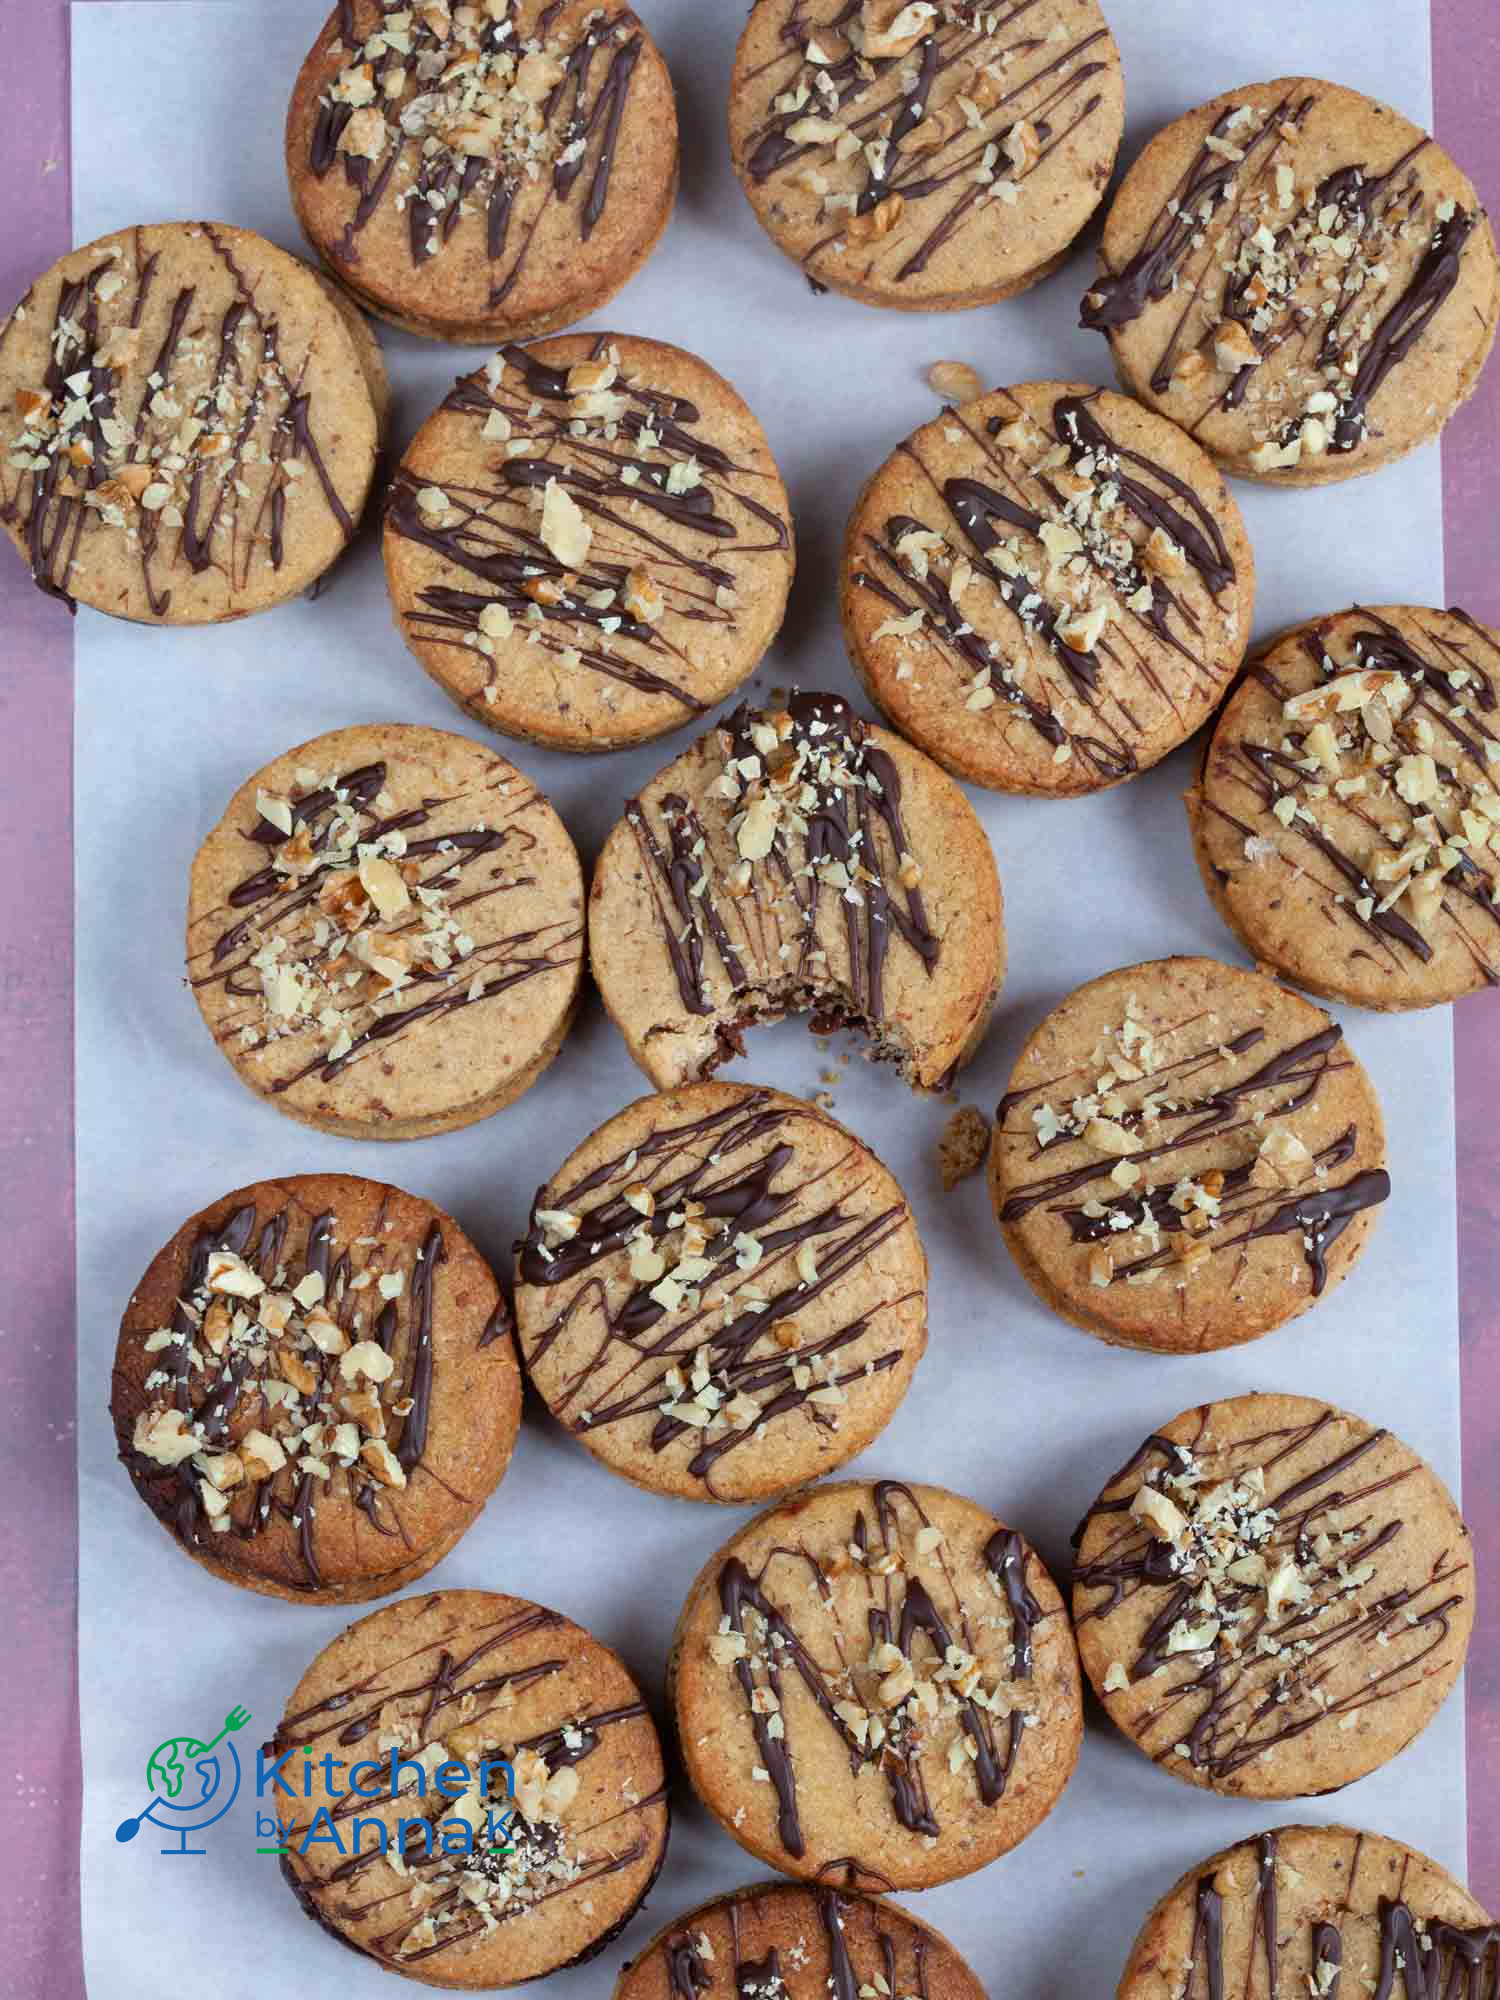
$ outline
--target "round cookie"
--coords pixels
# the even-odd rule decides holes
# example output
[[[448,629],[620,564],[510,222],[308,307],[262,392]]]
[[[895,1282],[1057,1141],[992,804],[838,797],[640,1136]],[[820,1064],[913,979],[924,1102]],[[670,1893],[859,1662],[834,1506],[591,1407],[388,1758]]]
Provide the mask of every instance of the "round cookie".
[[[392,1140],[453,1130],[492,1114],[524,1093],[556,1056],[574,1015],[583,978],[583,879],[573,842],[551,805],[505,757],[469,739],[416,725],[383,724],[338,730],[288,751],[245,782],[198,852],[191,874],[187,930],[187,978],[206,1024],[241,1079],[276,1108],[302,1122],[345,1137]]]
[[[737,1084],[707,1083],[636,1101],[584,1142],[539,1193],[517,1257],[516,1307],[521,1351],[532,1381],[554,1416],[608,1468],[644,1488],[682,1498],[741,1504],[785,1494],[841,1466],[881,1433],[905,1395],[927,1340],[927,1262],[903,1192],[873,1153],[829,1116],[791,1095]]]
[[[376,414],[378,448],[383,451],[389,443],[392,408],[392,392],[381,345],[373,323],[358,308],[345,290],[319,271],[313,271],[324,296],[336,307],[355,345],[356,353]]]
[[[762,429],[728,382],[684,349],[632,336],[574,334],[526,348],[511,343],[456,387],[418,433],[398,470],[387,506],[383,549],[397,627],[426,672],[475,719],[513,736],[568,751],[606,751],[655,738],[702,717],[752,673],[781,625],[794,568],[790,504]]]
[[[461,1538],[504,1473],[518,1429],[521,1394],[508,1310],[491,1271],[453,1219],[430,1203],[388,1185],[344,1175],[317,1174],[263,1182],[236,1191],[189,1219],[153,1261],[126,1305],[113,1368],[110,1404],[120,1457],[142,1499],[187,1553],[225,1580],[268,1594],[318,1603],[351,1603],[386,1594],[423,1575]]]
[[[1186,803],[1200,871],[1214,905],[1252,954],[1310,991],[1384,1011],[1435,1005],[1500,982],[1500,800],[1493,774],[1500,757],[1500,636],[1457,610],[1381,606],[1336,614],[1285,633],[1250,669],[1222,712]]]
[[[925,1996],[925,2000],[985,2000],[984,1989],[964,1959],[940,1933],[896,1905],[822,1884],[812,1888],[781,1880],[753,1885],[703,1904],[665,1927],[618,1975],[613,2000],[658,2000],[663,1992],[681,1996],[730,1989],[747,2000],[855,2000],[862,1993]]]
[[[1255,564],[1238,507],[1206,454],[1176,426],[1124,396],[1077,384],[1042,381],[996,391],[923,425],[867,481],[847,526],[840,604],[849,656],[862,683],[893,725],[960,777],[996,790],[1054,797],[1100,791],[1154,764],[1192,734],[1217,706],[1245,655],[1255,598]]]
[[[1375,1770],[1402,1751],[1432,1719],[1461,1672],[1474,1617],[1469,1535],[1451,1497],[1431,1469],[1392,1434],[1319,1401],[1291,1395],[1249,1394],[1187,1411],[1152,1436],[1105,1488],[1078,1533],[1072,1609],[1085,1670],[1118,1728],[1173,1776],[1227,1795],[1280,1800],[1331,1792]]]
[[[603,999],[636,1061],[660,1090],[702,1079],[743,1048],[743,1028],[809,1009],[815,1033],[856,1026],[869,1034],[872,1058],[893,1062],[913,1089],[942,1092],[977,1050],[1004,977],[1005,937],[1000,886],[987,835],[960,789],[931,761],[896,735],[868,725],[834,694],[798,692],[776,709],[740,708],[643,787],[607,839],[592,881],[589,922],[591,967]]]
[[[1123,133],[1124,87],[1118,51],[1096,0],[1030,0],[1017,33],[1017,11],[950,0],[756,0],[738,47],[729,94],[730,145],[735,170],[761,226],[819,290],[830,287],[871,305],[910,310],[963,309],[1025,291],[1055,270],[1104,197]]]
[[[304,234],[334,276],[365,309],[420,336],[459,343],[534,336],[568,325],[600,309],[644,263],[664,232],[678,188],[678,127],[671,77],[650,35],[625,0],[499,0],[479,9],[436,0],[417,9],[389,0],[339,0],[298,74],[286,122],[285,153],[291,198]]]
[[[614,1652],[557,1612],[503,1594],[464,1589],[405,1599],[357,1621],[317,1656],[291,1695],[270,1752],[277,1760],[277,1812],[294,1824],[280,1865],[306,1913],[342,1942],[391,1971],[443,1989],[486,1990],[517,1985],[595,1956],[627,1925],[649,1892],[666,1854],[669,1814],[660,1743],[636,1682]],[[391,1793],[391,1754],[427,1771],[427,1788]]]
[[[817,1881],[841,1874],[851,1887],[881,1890],[923,1888],[970,1873],[1016,1846],[1051,1812],[1075,1767],[1083,1727],[1077,1650],[1063,1602],[1044,1567],[1023,1539],[973,1502],[935,1487],[863,1482],[820,1487],[757,1518],[710,1559],[693,1586],[678,1625],[668,1671],[684,1763],[697,1795],[739,1844],[786,1874]]]
[[[1118,1989],[1118,2000],[1180,2000],[1186,1995],[1271,1992],[1371,1996],[1371,2000],[1395,2000],[1395,1995],[1477,1993],[1475,1971],[1500,1943],[1500,1932],[1466,1890],[1427,1857],[1384,1836],[1336,1826],[1287,1826],[1223,1850],[1187,1873],[1156,1905],[1137,1939]]]
[[[1083,324],[1106,332],[1120,379],[1130,392],[1187,428],[1222,466],[1239,476],[1284,485],[1319,485],[1375,471],[1433,438],[1476,388],[1500,318],[1500,275],[1490,223],[1468,178],[1432,139],[1392,108],[1320,79],[1283,78],[1224,94],[1158,132],[1126,176],[1107,216],[1100,248],[1100,274],[1084,301]]]
[[[385,385],[378,347],[357,338],[314,272],[256,234],[227,224],[179,221],[125,229],[71,252],[39,278],[0,330],[0,521],[46,594],[139,622],[189,626],[243,617],[301,594],[331,566],[353,535],[373,479]]]
[[[997,1111],[988,1166],[991,1200],[1008,1247],[1033,1290],[1056,1313],[1112,1344],[1174,1354],[1202,1352],[1254,1340],[1308,1309],[1347,1274],[1365,1247],[1390,1188],[1384,1123],[1372,1082],[1327,1014],[1258,973],[1200,958],[1178,957],[1121,969],[1076,989],[1028,1038]]]

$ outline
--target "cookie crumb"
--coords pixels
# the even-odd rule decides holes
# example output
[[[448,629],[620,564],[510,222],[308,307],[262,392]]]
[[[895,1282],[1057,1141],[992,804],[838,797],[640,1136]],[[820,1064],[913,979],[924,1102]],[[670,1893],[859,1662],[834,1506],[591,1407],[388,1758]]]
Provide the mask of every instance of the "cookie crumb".
[[[961,1182],[979,1170],[988,1155],[990,1139],[989,1120],[974,1106],[962,1106],[951,1115],[944,1127],[937,1146],[938,1165],[944,1191],[949,1193]]]

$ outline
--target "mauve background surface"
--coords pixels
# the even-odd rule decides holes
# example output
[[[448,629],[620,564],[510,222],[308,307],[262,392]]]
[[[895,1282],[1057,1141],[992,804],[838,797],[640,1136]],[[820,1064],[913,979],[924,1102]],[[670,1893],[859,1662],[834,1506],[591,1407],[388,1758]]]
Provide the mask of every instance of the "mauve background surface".
[[[10,1770],[10,1808],[0,1840],[10,1862],[0,1894],[0,1988],[17,2000],[78,2000],[84,1994],[79,1937],[77,1828],[80,1785],[75,1662],[76,1550],[73,1384],[72,860],[72,629],[7,551],[0,550],[0,736],[10,772],[0,810],[0,1198],[0,1457],[5,1483],[0,1590],[10,1629],[0,1716],[0,1769]],[[1464,1497],[1480,1570],[1480,1615],[1467,1678],[1471,1888],[1491,1910],[1500,1904],[1500,1606],[1488,1589],[1500,1528],[1500,1150],[1500,995],[1483,995],[1456,1009],[1460,1283],[1462,1296]],[[69,246],[67,0],[2,0],[5,54],[0,77],[0,309],[7,310],[34,276]],[[1500,531],[1491,494],[1500,439],[1500,362],[1444,439],[1447,599],[1500,626]],[[1493,0],[1432,0],[1436,131],[1471,173],[1492,212],[1500,212],[1500,125],[1493,117],[1493,86],[1500,81],[1500,11]],[[178,1107],[163,1105],[160,1141],[169,1144]]]

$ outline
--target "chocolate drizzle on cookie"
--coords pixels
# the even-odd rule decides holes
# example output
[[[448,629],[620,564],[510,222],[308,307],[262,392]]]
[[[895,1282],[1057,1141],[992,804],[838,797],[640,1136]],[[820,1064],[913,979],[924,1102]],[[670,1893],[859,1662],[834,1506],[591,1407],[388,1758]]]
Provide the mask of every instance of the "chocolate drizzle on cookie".
[[[411,271],[480,235],[489,269],[487,310],[499,310],[524,276],[538,230],[554,206],[572,213],[579,239],[587,243],[609,203],[624,113],[646,38],[631,8],[598,9],[580,27],[559,28],[564,6],[545,6],[526,29],[519,10],[469,21],[451,16],[447,6],[420,8],[379,0],[358,10],[373,23],[361,42],[352,6],[339,22],[338,42],[324,50],[328,84],[319,97],[308,144],[308,168],[322,182],[340,165],[347,190],[343,233],[325,248],[353,277],[360,269],[362,232],[389,206],[403,215]]]
[[[1099,395],[1061,394],[1044,423],[1002,390],[1007,406],[981,424],[959,408],[940,420],[951,442],[961,430],[973,446],[975,473],[944,478],[928,466],[920,432],[897,454],[931,495],[922,517],[893,515],[854,550],[853,585],[871,592],[895,613],[865,644],[888,642],[928,681],[936,661],[957,677],[953,692],[982,729],[1020,716],[1054,752],[1048,764],[1080,762],[1092,784],[1112,784],[1135,773],[1147,709],[1171,711],[1185,734],[1204,705],[1216,699],[1241,652],[1232,639],[1238,615],[1236,563],[1214,510],[1187,482],[1146,453],[1121,445],[1109,431]],[[1182,662],[1180,689],[1163,672],[1161,648]],[[1207,617],[1227,624],[1227,644],[1205,635]]]
[[[1500,1925],[1459,1926],[1413,1909],[1402,1895],[1378,1897],[1379,1962],[1375,1981],[1365,1983],[1372,2000],[1437,2000],[1462,1995],[1465,2000],[1495,2000],[1500,1993]],[[1268,1832],[1256,1840],[1258,1882],[1250,1948],[1264,1953],[1269,2000],[1292,1988],[1310,1951],[1312,1990],[1324,2000],[1339,2000],[1344,1953],[1340,1924],[1350,1924],[1349,1906],[1360,1864],[1364,1836],[1355,1834],[1343,1909],[1332,1919],[1315,1919],[1309,1929],[1283,1936],[1277,1913],[1278,1837]],[[1236,1987],[1238,1969],[1227,1960],[1224,1939],[1224,1896],[1216,1877],[1204,1876],[1196,1886],[1192,1955],[1180,2000],[1221,2000]]]
[[[725,1620],[709,1650],[726,1658],[743,1697],[762,1766],[778,1798],[777,1836],[785,1853],[800,1859],[807,1853],[786,1700],[787,1679],[794,1673],[850,1759],[851,1771],[879,1770],[885,1778],[890,1810],[905,1831],[933,1840],[941,1835],[922,1761],[946,1698],[962,1768],[970,1769],[980,1801],[992,1808],[1003,1798],[1018,1760],[1027,1722],[1020,1692],[1000,1696],[986,1682],[997,1672],[994,1655],[979,1651],[978,1629],[989,1622],[965,1596],[953,1570],[965,1561],[964,1551],[917,1552],[915,1536],[932,1525],[911,1487],[884,1481],[871,1488],[874,1523],[856,1506],[847,1548],[866,1584],[862,1626],[846,1628],[834,1584],[848,1570],[848,1554],[828,1567],[802,1542],[774,1549],[756,1575],[735,1555],[719,1568],[716,1587]],[[1033,1635],[1044,1614],[1024,1581],[1027,1552],[1019,1537],[1001,1529],[976,1553],[1009,1611],[1010,1652],[1000,1678],[1023,1685],[1033,1678]],[[811,1573],[816,1600],[832,1631],[815,1637],[783,1603],[774,1592],[771,1570]],[[915,1667],[931,1679],[932,1702],[919,1701]],[[820,1664],[830,1636],[838,1666]],[[911,1540],[902,1536],[901,1510],[910,1510]]]
[[[190,233],[212,248],[230,282],[231,296],[221,310],[187,284],[173,298],[164,335],[153,354],[141,347],[143,321],[171,251],[169,230],[149,232],[159,247],[147,252],[145,229],[130,231],[83,277],[57,285],[46,371],[37,386],[20,390],[0,486],[0,518],[23,536],[35,582],[73,610],[72,575],[85,556],[96,561],[104,534],[120,537],[138,564],[149,616],[170,615],[173,571],[222,572],[228,602],[248,590],[259,567],[280,573],[286,558],[289,510],[300,487],[316,492],[347,542],[356,523],[336,483],[305,379],[306,361],[283,358],[284,330],[267,311],[223,231],[198,223]],[[34,291],[25,303],[29,313],[46,310]],[[317,330],[298,328],[309,344]]]
[[[1393,372],[1419,348],[1459,281],[1464,255],[1481,217],[1451,201],[1434,203],[1423,178],[1422,157],[1432,142],[1420,138],[1383,170],[1352,162],[1309,187],[1298,181],[1299,140],[1323,101],[1316,90],[1266,106],[1233,106],[1219,114],[1130,259],[1098,278],[1084,300],[1082,325],[1112,333],[1165,306],[1163,344],[1148,374],[1153,393],[1208,401],[1208,412],[1263,408],[1262,442],[1250,455],[1255,470],[1275,474],[1360,450],[1371,434],[1369,407]],[[1201,349],[1193,328],[1200,319],[1210,331]]]
[[[601,339],[592,359],[563,370],[550,367],[521,345],[507,345],[488,368],[459,381],[443,408],[497,441],[490,470],[479,484],[430,484],[407,463],[394,481],[386,516],[389,531],[425,548],[467,580],[424,586],[400,610],[410,639],[421,648],[457,651],[487,676],[469,703],[486,720],[489,700],[504,691],[505,661],[532,655],[663,700],[680,716],[707,712],[695,685],[694,628],[734,628],[739,588],[748,588],[759,556],[791,550],[790,527],[781,509],[755,497],[757,483],[776,484],[774,469],[741,463],[714,443],[702,411],[690,401],[652,387],[646,371]],[[564,561],[547,535],[546,501],[555,491],[563,494],[585,523],[582,558]]]
[[[654,809],[640,797],[627,802],[626,814],[656,892],[661,930],[684,1010],[699,1019],[728,1014],[735,1028],[806,1006],[815,1008],[814,1030],[846,1023],[888,1037],[887,974],[892,946],[903,945],[930,978],[942,958],[942,944],[928,917],[897,764],[841,698],[795,692],[780,711],[736,710],[717,735],[722,771],[710,789],[711,827],[679,792],[664,793]],[[721,1060],[733,1052],[733,1039],[721,1043]]]
[[[1075,1570],[1075,1623],[1105,1629],[1123,1612],[1139,1639],[1121,1653],[1125,1687],[1147,1691],[1129,1710],[1129,1731],[1154,1758],[1169,1765],[1182,1758],[1211,1786],[1234,1790],[1237,1773],[1312,1731],[1337,1736],[1351,1716],[1418,1692],[1435,1674],[1457,1672],[1451,1619],[1471,1594],[1469,1556],[1461,1540],[1410,1570],[1403,1489],[1425,1469],[1381,1430],[1366,1430],[1325,1407],[1307,1422],[1241,1437],[1231,1404],[1200,1408],[1185,1443],[1154,1436],[1106,1488],[1078,1533],[1087,1558]],[[1364,1462],[1379,1451],[1383,1464],[1367,1472]],[[1100,1526],[1113,1518],[1121,1524],[1105,1537]]]
[[[795,1132],[808,1109],[757,1089],[700,1118],[659,1126],[577,1182],[541,1190],[517,1258],[520,1281],[544,1292],[565,1287],[562,1301],[522,1346],[534,1376],[564,1334],[587,1342],[588,1360],[558,1380],[549,1368],[546,1391],[553,1412],[584,1438],[619,1425],[640,1427],[644,1449],[685,1458],[684,1471],[713,1494],[715,1471],[731,1454],[753,1448],[773,1428],[797,1418],[832,1430],[840,1406],[903,1361],[904,1339],[887,1350],[879,1345],[888,1312],[904,1300],[841,1319],[837,1302],[841,1283],[911,1222],[903,1202],[882,1206],[856,1190],[832,1200],[823,1195],[827,1169],[810,1179],[800,1168]],[[815,1305],[835,1323],[814,1337],[797,1319]]]
[[[315,1817],[290,1779],[277,1787],[298,1827],[289,1844],[303,1865],[288,1876],[309,1914],[377,1961],[399,1969],[475,1945],[501,1923],[537,1916],[547,1905],[637,1864],[661,1839],[650,1818],[667,1800],[661,1789],[583,1824],[553,1799],[571,1801],[578,1788],[552,1781],[588,1762],[611,1730],[650,1721],[643,1701],[587,1708],[539,1734],[521,1735],[508,1717],[525,1690],[552,1682],[571,1667],[565,1619],[535,1605],[504,1611],[485,1622],[450,1621],[450,1628],[282,1721],[268,1755],[327,1749],[350,1782],[333,1789]],[[504,1849],[485,1840],[483,1819],[463,1855],[445,1847],[438,1827],[453,1805],[453,1796],[432,1787],[403,1800],[399,1873],[392,1888],[381,1847],[364,1842],[357,1815],[376,1813],[392,1794],[352,1782],[363,1750],[369,1774],[385,1773],[396,1735],[402,1760],[459,1754],[444,1740],[460,1729],[468,1744],[463,1762],[486,1779],[480,1802],[487,1812],[513,1813]],[[341,1836],[348,1857],[325,1871],[313,1865],[322,1822]],[[531,1659],[538,1636],[545,1647],[555,1633],[558,1650]],[[424,1599],[423,1614],[442,1616],[445,1599]],[[611,1830],[631,1819],[640,1822],[633,1832]]]
[[[1500,641],[1464,613],[1412,610],[1393,617],[1361,609],[1309,628],[1295,651],[1277,649],[1256,668],[1215,732],[1198,797],[1207,851],[1226,864],[1224,890],[1249,925],[1264,876],[1292,869],[1327,889],[1319,904],[1353,960],[1364,956],[1391,981],[1433,965],[1439,953],[1459,964],[1459,984],[1500,981],[1500,884],[1495,840],[1500,830],[1500,795],[1491,776],[1500,757],[1496,712]]]
[[[731,1988],[736,2000],[794,2000],[801,1989],[820,2000],[857,2000],[862,1991],[913,1995],[915,2000],[929,2000],[928,1957],[934,1941],[918,1925],[906,1923],[899,1912],[869,1897],[844,1894],[820,1880],[816,1886],[804,1887],[786,1883],[740,1892],[693,1913],[693,1927],[670,1934],[629,1970],[638,1972],[658,1954],[664,1962],[669,2000],[697,2000],[716,1992],[728,2000]],[[745,1931],[757,1923],[766,1926],[796,1925],[798,1936],[789,1954],[774,1947],[752,1958]],[[801,1928],[803,1917],[815,1918],[827,1951],[826,1973]],[[733,1966],[724,1974],[716,1940],[716,1919],[727,1919]],[[856,1932],[864,1932],[858,1950],[871,1950],[875,1960],[856,1967]],[[903,1945],[910,1948],[910,1972],[897,1972]]]
[[[334,1087],[377,1052],[389,1064],[409,1040],[461,1010],[499,1000],[527,981],[575,974],[583,940],[578,918],[505,932],[495,907],[503,898],[536,885],[534,811],[549,811],[538,792],[496,759],[472,792],[423,797],[398,809],[389,788],[403,780],[382,761],[322,777],[309,769],[285,798],[261,794],[253,822],[240,831],[256,862],[228,892],[223,910],[194,925],[188,977],[198,995],[218,999],[212,1019],[215,1034],[237,1064],[264,1064],[251,1078],[275,1097],[313,1080]]]
[[[823,197],[801,264],[815,282],[878,283],[897,292],[925,272],[936,254],[976,229],[991,232],[998,212],[1007,224],[1050,201],[1051,161],[1061,153],[1065,175],[1077,172],[1078,135],[1099,118],[1107,99],[1098,81],[1116,66],[1113,45],[1105,26],[1059,41],[1036,13],[1036,0],[980,9],[969,0],[942,0],[913,33],[894,43],[878,6],[835,0],[816,11],[803,0],[762,0],[784,14],[776,39],[781,52],[742,81],[767,108],[740,144],[738,166],[756,190],[783,191],[784,200],[811,183]]]
[[[188,1247],[178,1297],[166,1328],[136,1335],[148,1358],[138,1374],[117,1364],[114,1415],[120,1455],[141,1497],[190,1550],[233,1570],[236,1544],[273,1532],[293,1539],[302,1576],[291,1588],[323,1589],[316,1522],[327,1507],[353,1506],[380,1535],[402,1535],[398,1494],[424,1464],[432,1389],[432,1288],[435,1270],[447,1255],[441,1228],[434,1221],[406,1269],[398,1246],[386,1241],[383,1211],[367,1233],[339,1248],[340,1220],[331,1210],[308,1216],[294,1193],[280,1207],[248,1203],[200,1227]]]
[[[997,1125],[1007,1136],[1029,1128],[1036,1134],[1029,1161],[1042,1166],[1053,1148],[1081,1142],[1091,1157],[1065,1168],[1028,1174],[1010,1161],[999,1216],[1003,1225],[1019,1225],[1038,1213],[1056,1220],[1072,1245],[1098,1246],[1109,1268],[1093,1273],[1093,1283],[1146,1282],[1182,1267],[1183,1280],[1223,1255],[1242,1260],[1249,1244],[1287,1234],[1300,1240],[1315,1298],[1327,1287],[1327,1254],[1359,1214],[1388,1200],[1392,1183],[1385,1169],[1361,1168],[1341,1181],[1333,1177],[1360,1151],[1356,1125],[1311,1151],[1295,1132],[1296,1114],[1316,1105],[1319,1088],[1350,1061],[1336,1024],[1278,1050],[1239,1075],[1242,1057],[1262,1051],[1268,1030],[1210,1017],[1185,1054],[1171,1054],[1161,1044],[1194,1026],[1150,1033],[1129,1013],[1117,1039],[1130,1082],[1112,1070],[1113,1090],[1091,1089],[1107,1057],[1081,1067],[1080,1074],[1009,1093],[996,1110]],[[1205,1165],[1201,1149],[1210,1141],[1224,1144],[1220,1159]],[[1178,1166],[1177,1155],[1194,1155],[1190,1173]],[[1060,1112],[1048,1100],[1054,1094],[1064,1101]]]

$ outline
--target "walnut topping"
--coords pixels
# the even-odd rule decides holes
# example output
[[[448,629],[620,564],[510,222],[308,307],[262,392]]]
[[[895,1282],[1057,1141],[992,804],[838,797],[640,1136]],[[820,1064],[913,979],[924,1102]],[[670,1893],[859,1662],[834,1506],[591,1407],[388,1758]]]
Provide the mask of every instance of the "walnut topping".
[[[1212,337],[1216,365],[1222,371],[1237,375],[1242,369],[1257,366],[1261,358],[1259,351],[1247,329],[1237,321],[1226,321],[1219,326]]]
[[[581,568],[587,561],[594,532],[571,495],[555,478],[549,478],[545,486],[541,528],[542,539],[551,554],[568,569]]]
[[[979,399],[985,394],[983,383],[977,372],[969,364],[953,361],[939,361],[929,367],[926,378],[930,387],[940,396],[952,404],[963,405]]]
[[[844,233],[850,242],[861,243],[882,238],[888,235],[898,222],[905,207],[904,197],[897,192],[886,196],[868,211],[852,216]]]
[[[164,1466],[175,1467],[193,1457],[201,1448],[201,1440],[188,1428],[186,1416],[175,1407],[154,1412],[142,1411],[136,1421],[132,1440],[135,1451]]]
[[[381,1438],[369,1437],[360,1448],[360,1459],[384,1486],[399,1489],[405,1488],[408,1480],[405,1471],[388,1446]]]
[[[861,16],[864,55],[872,61],[904,56],[917,45],[930,30],[938,15],[938,8],[933,0],[864,0]]]

